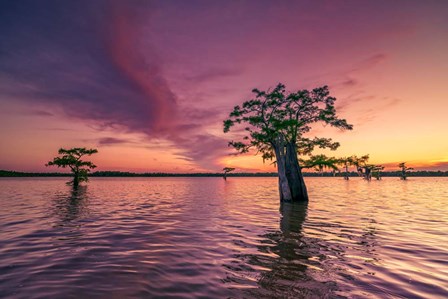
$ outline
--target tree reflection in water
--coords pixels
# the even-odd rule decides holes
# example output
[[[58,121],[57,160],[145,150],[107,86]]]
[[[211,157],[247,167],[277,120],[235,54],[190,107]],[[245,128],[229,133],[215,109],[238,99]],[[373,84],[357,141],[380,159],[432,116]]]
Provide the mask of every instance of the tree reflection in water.
[[[86,214],[88,205],[87,190],[87,186],[80,186],[76,187],[70,187],[71,189],[69,194],[65,193],[57,195],[53,203],[53,214],[55,221],[56,226],[78,227],[79,225],[78,221],[81,215]]]
[[[307,203],[283,203],[280,208],[281,217],[280,224],[280,231],[272,232],[261,235],[263,239],[257,247],[258,252],[254,254],[238,254],[234,256],[238,259],[239,265],[223,265],[234,272],[224,281],[237,288],[239,284],[244,284],[242,276],[249,280],[257,280],[253,288],[244,290],[244,296],[262,298],[334,298],[339,297],[333,293],[336,289],[336,282],[326,281],[321,272],[325,272],[320,266],[320,261],[315,259],[320,256],[318,242],[304,237],[302,231],[303,224],[307,216]],[[235,271],[242,271],[247,273],[236,273]]]

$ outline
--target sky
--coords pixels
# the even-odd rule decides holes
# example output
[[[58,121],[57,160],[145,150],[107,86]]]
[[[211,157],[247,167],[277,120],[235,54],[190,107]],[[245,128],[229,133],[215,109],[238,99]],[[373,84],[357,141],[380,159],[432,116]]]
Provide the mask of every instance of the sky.
[[[242,171],[275,171],[275,166],[252,153],[237,157],[227,143],[239,136],[222,132],[222,123],[234,106],[252,98],[252,88],[269,89],[281,82],[291,91],[329,85],[338,113],[355,127],[352,131],[342,131],[320,125],[316,126],[309,136],[330,137],[342,144],[336,152],[324,152],[337,157],[370,154],[370,162],[384,165],[392,171],[400,161],[418,169],[448,170],[448,1],[378,1],[140,1],[86,0],[46,1],[1,0],[0,5],[0,169],[24,171],[50,171],[43,165],[54,156],[60,147],[95,147],[100,152],[91,157],[100,170],[112,170],[142,172],[216,172],[227,166]]]

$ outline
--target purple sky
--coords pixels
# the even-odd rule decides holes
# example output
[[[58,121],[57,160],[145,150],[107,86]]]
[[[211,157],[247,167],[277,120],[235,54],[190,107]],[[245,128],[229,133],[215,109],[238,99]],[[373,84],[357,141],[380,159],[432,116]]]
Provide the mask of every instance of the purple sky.
[[[391,164],[404,160],[425,168],[446,168],[448,157],[446,110],[448,106],[448,2],[439,1],[3,1],[0,5],[0,120],[1,129],[0,168],[24,170],[43,170],[43,165],[60,146],[93,146],[99,148],[98,163],[103,169],[127,169],[139,171],[189,171],[218,170],[224,166],[236,166],[244,170],[273,170],[272,166],[262,164],[261,158],[228,156],[227,142],[236,136],[222,134],[222,121],[234,106],[249,98],[251,88],[267,89],[282,81],[289,89],[310,88],[327,84],[337,99],[341,115],[356,126],[353,132],[342,133],[317,127],[317,134],[340,140],[343,146],[333,155],[364,154],[369,153],[373,162]]]

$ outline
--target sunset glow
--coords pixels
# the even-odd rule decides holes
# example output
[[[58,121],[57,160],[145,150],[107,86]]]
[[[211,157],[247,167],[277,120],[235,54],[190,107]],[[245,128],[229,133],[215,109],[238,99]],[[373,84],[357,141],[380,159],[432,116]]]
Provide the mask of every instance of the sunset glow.
[[[280,1],[222,1],[55,1],[45,8],[37,1],[8,1],[0,5],[0,169],[27,171],[48,171],[44,165],[62,147],[95,147],[100,152],[92,158],[100,170],[113,170],[143,172],[218,172],[225,166],[237,168],[238,172],[275,171],[275,166],[252,153],[236,157],[226,143],[238,137],[237,133],[223,134],[222,123],[234,106],[250,98],[252,88],[267,89],[282,81],[289,90],[329,85],[339,114],[355,126],[353,131],[344,132],[317,124],[312,134],[337,140],[342,146],[335,152],[325,152],[336,157],[370,154],[370,162],[385,165],[387,170],[396,170],[397,163],[406,161],[414,169],[448,170],[448,86],[447,82],[448,66],[448,1]]]

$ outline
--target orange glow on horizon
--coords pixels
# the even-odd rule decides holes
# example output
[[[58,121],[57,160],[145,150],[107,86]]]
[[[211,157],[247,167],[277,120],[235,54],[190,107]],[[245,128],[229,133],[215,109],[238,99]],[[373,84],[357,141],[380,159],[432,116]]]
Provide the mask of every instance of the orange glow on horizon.
[[[409,4],[373,2],[368,4],[321,5],[314,2],[304,5],[299,1],[281,5],[270,3],[252,6],[245,2],[228,3],[222,10],[210,4],[182,9],[171,3],[138,3],[121,1],[108,8],[84,3],[86,10],[55,9],[35,18],[23,18],[23,22],[11,21],[11,26],[0,26],[0,32],[5,41],[0,47],[0,52],[7,54],[0,57],[0,169],[24,171],[55,171],[43,165],[57,153],[59,147],[98,147],[99,153],[92,158],[101,170],[145,172],[220,172],[224,166],[235,167],[237,171],[270,172],[277,170],[274,165],[252,154],[233,157],[227,143],[238,138],[237,134],[223,134],[222,122],[235,105],[249,99],[253,88],[268,89],[282,81],[288,90],[307,89],[327,85],[335,98],[338,114],[354,126],[353,131],[343,132],[317,124],[310,136],[329,137],[341,143],[340,148],[334,152],[323,151],[328,155],[338,157],[370,154],[369,163],[386,165],[386,170],[394,170],[399,161],[417,169],[448,170],[448,120],[448,85],[446,81],[448,66],[448,26],[443,26],[446,22],[446,3],[413,3]],[[82,16],[82,23],[78,11],[92,12]]]

